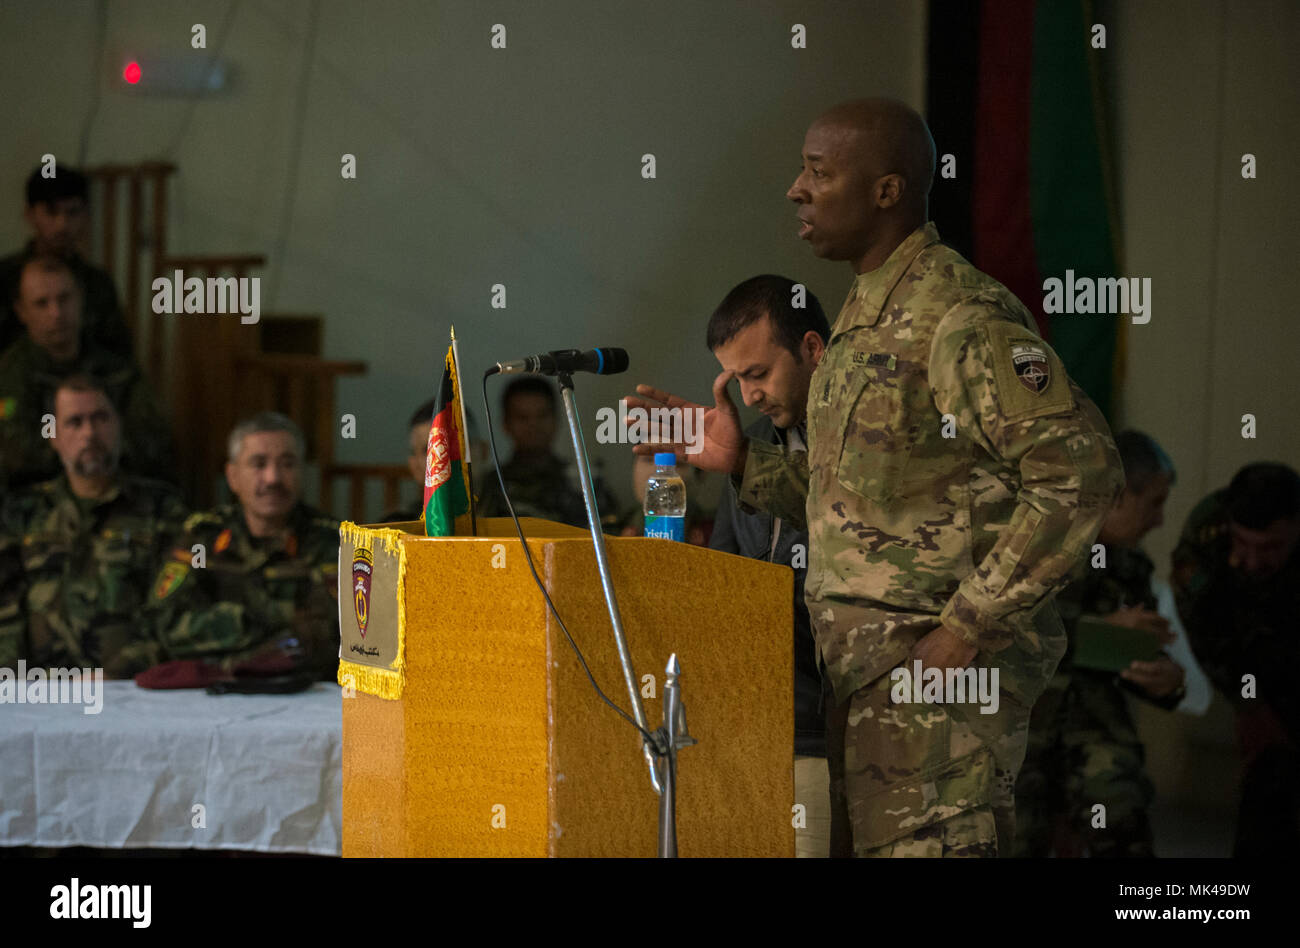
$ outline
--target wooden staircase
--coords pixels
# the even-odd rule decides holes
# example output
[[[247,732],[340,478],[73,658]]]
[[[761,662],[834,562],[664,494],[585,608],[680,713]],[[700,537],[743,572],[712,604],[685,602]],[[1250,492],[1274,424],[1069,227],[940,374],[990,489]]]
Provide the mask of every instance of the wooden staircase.
[[[405,464],[339,464],[333,455],[341,427],[335,401],[336,381],[341,376],[366,374],[366,362],[323,358],[323,318],[318,315],[282,315],[263,313],[257,324],[243,324],[237,316],[153,315],[151,281],[181,269],[187,277],[246,277],[265,266],[265,256],[252,254],[174,256],[167,253],[168,182],[178,168],[166,162],[145,162],[134,165],[105,165],[84,169],[92,184],[92,206],[99,214],[99,235],[89,255],[113,276],[122,299],[135,353],[173,425],[182,490],[197,509],[214,505],[226,456],[227,435],[237,421],[261,410],[281,411],[300,425],[307,440],[307,462],[319,466],[321,488],[315,505],[336,516],[365,522],[367,483],[380,480],[385,511],[398,507],[401,483],[410,478]],[[347,505],[334,503],[336,482],[347,483]]]

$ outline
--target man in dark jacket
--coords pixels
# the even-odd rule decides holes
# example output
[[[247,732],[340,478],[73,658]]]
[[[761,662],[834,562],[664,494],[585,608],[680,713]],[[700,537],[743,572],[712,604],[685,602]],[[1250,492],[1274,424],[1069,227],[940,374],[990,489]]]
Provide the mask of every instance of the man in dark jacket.
[[[807,399],[810,377],[822,354],[830,329],[818,300],[800,285],[782,277],[766,275],[747,280],[730,291],[709,320],[706,342],[724,368],[735,371],[745,403],[766,415],[747,430],[747,436],[802,449]],[[795,804],[796,850],[798,856],[826,857],[829,843],[829,789],[819,663],[804,596],[808,535],[766,512],[744,513],[739,507],[735,489],[729,480],[716,517],[710,548],[793,567],[794,573],[794,608]]]
[[[51,168],[43,165],[32,172],[26,182],[24,218],[33,236],[24,248],[0,260],[0,352],[17,341],[24,335],[24,326],[16,307],[25,262],[32,256],[52,255],[64,259],[82,290],[82,320],[80,331],[84,344],[127,358],[132,357],[132,342],[111,275],[82,258],[79,249],[89,225],[89,183],[85,176],[66,166]]]

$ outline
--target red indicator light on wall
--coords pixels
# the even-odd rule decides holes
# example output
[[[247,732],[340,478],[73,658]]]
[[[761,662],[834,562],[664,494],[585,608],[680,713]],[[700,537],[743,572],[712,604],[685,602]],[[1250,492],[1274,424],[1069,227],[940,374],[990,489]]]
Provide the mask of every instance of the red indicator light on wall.
[[[123,71],[123,77],[127,83],[134,85],[138,83],[141,77],[141,68],[138,62],[132,61],[126,65]]]

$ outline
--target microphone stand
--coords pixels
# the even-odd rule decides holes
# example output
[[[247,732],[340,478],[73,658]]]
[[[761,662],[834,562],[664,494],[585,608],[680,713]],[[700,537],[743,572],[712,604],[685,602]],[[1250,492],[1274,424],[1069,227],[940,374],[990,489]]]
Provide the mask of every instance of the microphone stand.
[[[660,797],[659,857],[677,857],[677,846],[675,824],[676,755],[678,748],[697,743],[686,731],[685,712],[681,700],[679,683],[680,667],[675,653],[669,658],[664,696],[664,722],[652,733],[644,711],[615,593],[593,488],[588,457],[574,399],[572,373],[558,372],[557,378],[573,445],[601,582],[612,624],[619,658],[636,723],[645,731],[650,732],[654,742],[643,740],[643,754],[649,767],[651,786]]]

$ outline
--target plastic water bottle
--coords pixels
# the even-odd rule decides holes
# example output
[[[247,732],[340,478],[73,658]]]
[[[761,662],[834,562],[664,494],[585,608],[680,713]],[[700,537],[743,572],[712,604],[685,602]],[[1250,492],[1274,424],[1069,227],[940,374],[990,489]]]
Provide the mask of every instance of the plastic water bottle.
[[[655,471],[647,480],[644,503],[644,535],[648,537],[665,538],[684,542],[684,528],[686,509],[686,492],[683,479],[677,474],[675,454],[670,452],[655,453]]]

